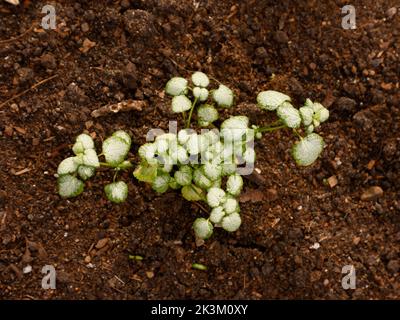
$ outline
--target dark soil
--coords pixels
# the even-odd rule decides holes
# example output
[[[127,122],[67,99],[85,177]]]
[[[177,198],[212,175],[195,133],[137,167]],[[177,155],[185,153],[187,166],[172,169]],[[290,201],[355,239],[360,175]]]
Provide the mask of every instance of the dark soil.
[[[400,63],[400,13],[392,8],[400,5],[398,0],[375,0],[351,1],[357,11],[357,30],[341,29],[341,9],[348,1],[179,0],[63,1],[57,2],[57,30],[41,30],[41,9],[47,1],[31,1],[18,8],[0,1],[0,104],[45,79],[58,75],[0,107],[0,299],[311,299],[400,299],[400,96],[399,85]],[[272,115],[256,110],[252,105],[258,92],[267,89],[283,90],[301,104],[307,97],[322,102],[330,109],[331,119],[320,128],[328,146],[315,165],[305,169],[297,168],[289,153],[293,137],[287,132],[272,133],[257,143],[258,163],[264,183],[246,182],[242,211],[243,223],[239,231],[231,235],[219,229],[203,246],[196,247],[191,226],[194,219],[204,214],[199,207],[183,200],[174,191],[159,197],[147,186],[137,181],[127,172],[123,178],[129,182],[129,201],[120,205],[111,204],[104,197],[103,186],[112,179],[112,173],[104,170],[87,183],[85,193],[71,200],[63,200],[57,194],[55,174],[58,163],[71,154],[69,148],[78,134],[84,131],[96,135],[97,144],[116,129],[126,129],[135,139],[130,156],[137,160],[136,152],[149,128],[167,128],[168,121],[176,118],[169,110],[169,99],[162,94],[165,83],[173,74],[186,76],[199,68],[234,89],[239,107],[228,112],[246,114],[258,125],[272,120]],[[128,99],[145,100],[149,106],[143,110],[92,118],[90,113],[98,107]],[[41,289],[42,267],[49,264],[57,269],[57,290]],[[357,290],[344,290],[341,285],[342,267],[354,264],[357,277]],[[370,200],[361,200],[361,195],[372,186],[379,186],[384,192]],[[194,262],[207,265],[208,271],[192,270]],[[332,188],[325,181],[334,175],[338,184]],[[143,261],[129,260],[129,255],[142,255]],[[34,268],[29,274],[21,272],[28,264]]]

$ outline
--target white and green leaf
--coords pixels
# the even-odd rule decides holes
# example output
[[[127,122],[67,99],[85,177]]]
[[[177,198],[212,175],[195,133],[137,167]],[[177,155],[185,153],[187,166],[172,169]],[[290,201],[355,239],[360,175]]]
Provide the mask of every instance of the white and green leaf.
[[[82,193],[82,192],[84,188],[84,183],[80,180],[74,176],[70,175],[63,175],[58,178],[58,189],[59,195],[63,198],[68,198],[75,197]]]
[[[81,179],[86,180],[94,176],[96,169],[93,167],[84,165],[80,165],[78,168],[78,175],[79,175]]]
[[[217,120],[219,116],[217,109],[216,110],[213,106],[206,104],[199,106],[197,113],[198,111],[198,121],[203,123],[203,124],[207,123],[209,124]]]
[[[129,146],[130,148],[131,144],[131,139],[130,135],[126,132],[122,130],[119,130],[115,132],[111,135],[114,136],[115,136],[120,138],[126,142]]]
[[[243,136],[244,135],[245,135],[248,127],[249,121],[248,117],[244,116],[233,116],[225,120],[221,125],[221,136],[223,137],[224,141],[237,141],[242,140]]]
[[[117,181],[119,182],[114,182],[107,185],[104,188],[107,198],[112,202],[117,203],[121,203],[125,201],[128,195],[128,187],[126,183],[122,181]]]
[[[226,86],[221,84],[218,88],[212,92],[212,96],[214,101],[221,107],[231,107],[233,104],[234,100],[234,96],[233,91]]]
[[[228,177],[226,185],[226,191],[230,194],[234,196],[236,196],[240,195],[241,192],[243,187],[243,179],[240,175],[236,174],[233,174]]]
[[[212,181],[202,172],[204,171],[199,168],[198,168],[194,170],[193,175],[193,182],[199,187],[203,189],[207,189],[211,187],[212,183]]]
[[[329,117],[329,110],[322,105],[322,104],[315,102],[313,105],[314,115],[313,119],[318,122],[321,123],[325,122]]]
[[[225,203],[226,199],[226,195],[225,191],[219,188],[213,187],[209,189],[207,195],[207,202],[210,207],[214,208],[219,206],[224,203]]]
[[[245,163],[250,164],[254,164],[256,159],[256,154],[253,148],[247,147],[243,154],[243,159]]]
[[[174,177],[177,182],[178,183],[183,186],[190,185],[192,180],[192,171],[190,167],[188,166],[182,166],[179,170],[175,172]]]
[[[234,198],[232,197],[228,197],[225,202],[223,206],[225,213],[229,215],[235,212],[239,212],[240,210],[238,201]]]
[[[72,149],[75,154],[77,155],[84,152],[84,150],[89,149],[94,149],[95,147],[92,137],[87,134],[80,134],[76,139],[76,141]]]
[[[76,161],[76,157],[69,157],[65,159],[59,164],[57,171],[57,174],[60,176],[68,174],[74,174],[78,169],[79,164]]]
[[[192,101],[191,103],[190,99],[183,95],[179,95],[172,98],[172,102],[171,103],[173,112],[175,113],[179,113],[190,110],[192,106]]]
[[[171,177],[169,181],[169,187],[173,189],[173,190],[177,190],[182,187],[181,186],[178,182],[177,182],[175,178]]]
[[[83,154],[83,163],[85,166],[96,167],[94,168],[100,167],[100,164],[97,153],[96,152],[94,149],[86,149]]]
[[[139,147],[138,152],[139,156],[144,160],[145,160],[150,163],[150,162],[154,162],[155,158],[155,154],[157,150],[157,148],[156,144],[152,143],[146,143]]]
[[[194,87],[193,90],[193,96],[199,100],[201,102],[207,101],[209,95],[209,91],[207,89],[199,87]]]
[[[199,87],[206,88],[209,84],[210,82],[208,77],[205,73],[198,71],[197,71],[192,74],[191,78],[194,85]]]
[[[314,111],[312,107],[304,106],[299,109],[300,114],[304,126],[308,126],[312,123],[314,114]]]
[[[115,136],[111,136],[104,141],[102,147],[102,152],[104,155],[107,163],[111,165],[116,166],[122,162],[123,162],[129,151],[130,147],[124,140],[120,138]]]
[[[203,165],[203,171],[206,177],[211,180],[213,181],[219,179],[222,175],[222,169],[221,165],[215,163],[209,162],[208,162]]]
[[[200,151],[199,136],[195,133],[194,133],[190,135],[186,143],[186,149],[190,155],[196,155],[200,153]]]
[[[233,232],[238,230],[240,226],[242,221],[241,220],[240,214],[236,212],[233,213],[224,217],[221,222],[221,225],[223,229],[229,232]]]
[[[287,101],[291,101],[290,97],[280,92],[272,90],[268,90],[266,91],[260,92],[257,97],[257,101],[258,105],[261,109],[265,109],[271,111],[272,111],[276,109],[283,103]]]
[[[288,128],[296,128],[300,127],[302,119],[301,118],[299,110],[295,108],[288,102],[285,102],[279,106],[277,110],[277,114],[278,116]]]
[[[211,213],[209,218],[212,223],[217,224],[221,223],[221,222],[223,218],[226,214],[223,207],[222,206],[218,206],[218,207],[212,209]]]
[[[167,94],[174,96],[185,95],[188,91],[188,81],[185,79],[181,77],[173,77],[167,82],[166,87],[165,89]]]
[[[158,166],[155,164],[150,164],[146,162],[142,162],[135,170],[133,173],[134,177],[140,181],[148,183],[153,183],[157,175],[157,170]]]
[[[182,195],[186,200],[191,201],[199,201],[204,200],[205,197],[203,192],[202,189],[192,184],[188,185],[185,185],[181,190]]]
[[[212,235],[213,231],[213,227],[211,223],[206,219],[202,218],[198,218],[194,221],[193,226],[193,227],[196,237],[204,240],[209,238]]]
[[[315,133],[308,134],[309,135],[297,142],[295,144],[292,149],[292,154],[297,164],[301,166],[306,166],[310,165],[315,162],[323,150],[324,146],[324,142],[322,137]]]
[[[168,174],[160,174],[154,179],[152,187],[157,193],[164,193],[169,189],[169,185],[170,177]]]

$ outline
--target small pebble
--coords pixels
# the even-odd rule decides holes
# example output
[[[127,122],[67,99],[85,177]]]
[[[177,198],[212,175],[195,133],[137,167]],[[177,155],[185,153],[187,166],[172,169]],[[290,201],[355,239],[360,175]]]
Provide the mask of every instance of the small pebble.
[[[361,198],[363,201],[373,200],[382,196],[384,192],[383,191],[381,187],[377,186],[372,186],[362,193]]]
[[[312,249],[316,250],[320,248],[320,244],[318,242],[314,243],[311,247],[310,245],[310,249]]]
[[[360,242],[361,238],[359,237],[355,237],[353,240],[353,244],[356,245],[358,245]]]
[[[397,8],[395,7],[393,7],[391,8],[386,11],[386,15],[388,19],[390,19],[394,17],[397,13]]]
[[[95,245],[96,249],[101,249],[106,246],[109,240],[109,238],[104,238],[100,240],[99,240],[96,245],[96,247]]]
[[[337,177],[336,176],[332,176],[328,178],[327,181],[328,184],[330,188],[334,188],[338,183]]]
[[[86,33],[87,32],[90,30],[89,24],[85,22],[81,25],[81,28],[82,32]]]
[[[24,274],[28,274],[28,273],[32,272],[32,266],[31,265],[27,265],[27,266],[23,268],[23,272]]]

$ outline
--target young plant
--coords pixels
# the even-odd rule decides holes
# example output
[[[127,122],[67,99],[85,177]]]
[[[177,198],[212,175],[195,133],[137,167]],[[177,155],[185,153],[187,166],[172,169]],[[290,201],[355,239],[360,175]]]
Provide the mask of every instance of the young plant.
[[[279,92],[270,90],[259,93],[257,97],[257,104],[262,110],[275,111],[278,119],[272,126],[262,127],[249,124],[249,119],[245,116],[232,116],[222,122],[220,128],[216,128],[213,124],[219,117],[217,108],[231,108],[234,103],[234,94],[229,88],[221,84],[215,89],[209,90],[210,78],[202,72],[195,72],[191,77],[191,81],[181,77],[174,77],[166,84],[166,93],[172,96],[171,107],[174,113],[182,113],[187,127],[175,133],[166,133],[158,135],[154,141],[148,142],[139,147],[138,153],[141,160],[132,174],[140,181],[150,184],[155,192],[162,194],[170,190],[179,190],[184,198],[189,201],[203,201],[209,206],[209,218],[199,217],[192,223],[196,238],[207,239],[212,236],[215,227],[220,227],[229,232],[237,231],[242,222],[238,200],[244,185],[242,174],[250,174],[256,160],[256,153],[254,149],[254,139],[261,139],[263,133],[272,132],[281,129],[290,129],[299,139],[292,147],[292,155],[299,166],[311,166],[321,153],[324,147],[324,140],[314,131],[329,118],[329,111],[320,104],[307,99],[304,105],[298,109],[294,107],[289,96]],[[83,190],[85,180],[93,176],[97,167],[103,166],[115,169],[114,181],[105,187],[105,192],[109,200],[119,204],[126,199],[128,191],[127,185],[121,181],[116,182],[115,178],[119,170],[130,169],[131,163],[125,159],[130,149],[131,140],[128,134],[122,131],[117,131],[103,142],[102,155],[97,155],[92,138],[86,134],[79,135],[73,148],[75,156],[63,160],[58,169],[59,192],[61,196],[66,198],[79,195]],[[202,128],[200,133],[190,128],[193,110],[197,108],[197,122],[200,127],[214,126],[213,130]],[[105,162],[99,162],[98,156],[105,156]]]
[[[115,181],[119,171],[128,169],[132,167],[131,162],[125,159],[130,149],[131,143],[131,137],[125,132],[120,130],[113,133],[113,135],[104,141],[102,147],[102,153],[98,155],[95,149],[95,145],[92,137],[86,134],[82,134],[77,137],[72,149],[75,156],[64,159],[59,165],[57,170],[58,184],[58,190],[60,197],[67,198],[75,197],[82,193],[84,189],[84,181],[95,175],[96,169],[102,166],[113,169],[115,171],[113,183],[106,185],[104,189],[108,199],[113,202],[120,203],[126,200],[128,193],[128,187],[126,183],[122,181]],[[105,157],[105,162],[99,162],[100,155]]]

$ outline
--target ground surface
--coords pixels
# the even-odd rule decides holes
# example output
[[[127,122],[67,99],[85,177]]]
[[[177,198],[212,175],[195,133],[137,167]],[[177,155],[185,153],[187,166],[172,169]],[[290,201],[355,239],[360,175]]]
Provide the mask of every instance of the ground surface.
[[[0,104],[52,75],[58,75],[0,108],[0,299],[51,299],[263,299],[320,298],[325,299],[400,298],[400,96],[399,85],[400,63],[400,13],[392,8],[400,3],[394,0],[352,1],[357,10],[357,30],[341,29],[341,8],[347,1],[246,1],[124,0],[119,1],[56,1],[57,30],[40,29],[41,9],[47,1],[32,1],[19,9],[0,1]],[[235,90],[239,107],[231,112],[246,114],[257,124],[273,121],[272,116],[243,103],[254,103],[257,92],[267,89],[283,90],[301,104],[307,97],[322,102],[330,109],[331,119],[320,128],[328,145],[319,161],[308,169],[297,168],[288,153],[294,138],[287,132],[272,133],[257,143],[258,163],[264,183],[247,182],[242,207],[243,226],[233,235],[219,229],[205,245],[196,248],[191,227],[194,218],[205,214],[196,206],[184,201],[174,191],[160,197],[127,173],[123,176],[129,183],[129,199],[125,204],[112,205],[104,197],[102,188],[112,177],[110,172],[101,172],[86,185],[86,191],[76,199],[64,200],[57,195],[55,174],[58,163],[70,154],[69,147],[82,130],[95,135],[98,143],[117,128],[127,130],[135,140],[130,156],[136,160],[136,152],[149,128],[166,128],[167,121],[174,118],[163,95],[163,86],[172,75],[187,75],[200,68]],[[127,99],[145,100],[149,106],[143,110],[92,119],[90,113],[101,106]],[[57,271],[57,290],[43,290],[41,268],[47,264],[54,265]],[[341,270],[344,265],[355,265],[357,280],[357,290],[343,290]],[[372,186],[380,186],[384,192],[371,200],[361,200],[361,195]],[[190,269],[194,261],[208,266],[207,272]],[[336,176],[337,186],[331,187],[323,181]],[[142,255],[141,262],[130,260],[128,255]],[[21,273],[28,264],[34,269],[29,273]]]

